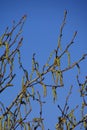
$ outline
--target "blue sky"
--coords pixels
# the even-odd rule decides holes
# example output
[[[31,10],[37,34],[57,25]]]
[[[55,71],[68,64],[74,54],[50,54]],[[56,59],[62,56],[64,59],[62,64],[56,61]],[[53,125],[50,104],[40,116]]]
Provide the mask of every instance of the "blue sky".
[[[25,67],[30,71],[31,67],[32,54],[36,52],[36,57],[42,67],[45,64],[50,53],[51,52],[56,48],[58,40],[58,36],[61,23],[63,19],[64,10],[66,9],[68,13],[67,16],[66,25],[64,29],[63,34],[62,47],[65,48],[65,47],[72,37],[75,30],[76,32],[76,29],[78,33],[74,44],[70,49],[71,55],[71,61],[72,63],[82,56],[83,53],[87,53],[87,25],[87,1],[85,0],[71,0],[73,1],[67,0],[68,1],[62,0],[12,0],[7,0],[9,1],[4,0],[0,0],[0,36],[4,31],[6,26],[10,26],[12,25],[12,21],[15,20],[16,22],[25,14],[27,15],[27,19],[24,26],[23,32],[22,34],[24,38],[23,45],[21,48],[22,60]],[[52,130],[54,130],[56,121],[59,113],[58,114],[57,104],[59,104],[63,105],[64,101],[63,95],[62,94],[65,90],[65,94],[66,96],[69,89],[65,88],[63,92],[63,90],[58,90],[58,100],[55,105],[52,102],[52,97],[50,96],[50,92],[48,92],[47,103],[48,104],[44,106],[44,116],[47,120],[45,123],[47,127],[51,129]],[[15,69],[17,73],[17,76],[20,77],[18,81],[18,77],[14,82],[16,87],[11,90],[7,90],[0,97],[3,101],[8,100],[8,103],[6,102],[7,105],[12,101],[9,98],[8,93],[11,97],[11,99],[15,99],[14,98],[19,91],[21,86],[21,75],[15,65]],[[76,88],[78,86],[77,85],[75,81],[76,69],[72,70],[74,71],[70,71],[65,74],[65,87],[69,87],[72,83]],[[83,82],[85,78],[85,75],[87,75],[87,61],[84,62],[80,64],[82,68],[80,77]],[[80,99],[75,96],[78,89],[73,93],[75,93],[70,101],[71,107],[75,105],[76,103],[80,103]],[[3,99],[4,94],[7,96]],[[50,78],[46,81],[51,80]]]

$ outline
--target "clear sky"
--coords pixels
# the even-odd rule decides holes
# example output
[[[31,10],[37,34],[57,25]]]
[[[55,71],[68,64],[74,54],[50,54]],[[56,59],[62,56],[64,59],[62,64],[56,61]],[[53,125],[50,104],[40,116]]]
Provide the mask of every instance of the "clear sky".
[[[87,1],[85,0],[0,0],[0,36],[4,31],[6,26],[11,26],[14,19],[17,23],[21,17],[25,14],[27,15],[27,19],[24,26],[23,32],[22,34],[24,38],[23,45],[21,48],[22,60],[25,67],[30,71],[32,56],[33,53],[36,53],[36,57],[38,60],[41,66],[46,63],[48,57],[50,53],[51,52],[56,48],[58,40],[58,36],[61,23],[63,18],[64,10],[66,9],[68,14],[67,15],[67,21],[63,34],[62,47],[65,47],[72,37],[75,30],[76,32],[76,29],[78,33],[74,44],[70,49],[71,53],[71,62],[73,62],[82,56],[83,53],[87,53]],[[46,127],[51,129],[49,130],[54,130],[56,121],[59,114],[58,110],[57,105],[60,104],[63,106],[65,100],[62,94],[63,90],[58,90],[58,101],[54,104],[51,97],[50,92],[48,92],[47,103],[48,104],[44,106],[44,112],[43,114],[47,121],[45,121]],[[19,91],[21,87],[20,79],[21,79],[21,75],[16,67],[15,66],[16,73],[17,71],[17,76],[20,77],[19,80],[17,77],[15,81],[14,80],[15,85],[15,89],[14,87],[11,92],[7,90],[0,97],[4,102],[5,100],[7,105],[8,104],[12,101],[10,99],[12,99],[16,96]],[[72,70],[74,71],[70,71],[65,74],[65,95],[67,95],[69,89],[66,89],[66,87],[70,88],[70,84],[73,84],[75,88],[77,85],[75,81],[76,69]],[[85,75],[87,75],[87,60],[81,64],[82,69],[81,70],[81,75],[80,77],[83,82],[85,78]],[[78,90],[78,88],[74,93],[71,100],[70,101],[70,105],[72,109],[75,105],[80,103],[80,101],[78,97],[76,99],[76,95]],[[3,100],[2,96],[5,94],[6,96]],[[35,115],[37,112],[36,110]]]

